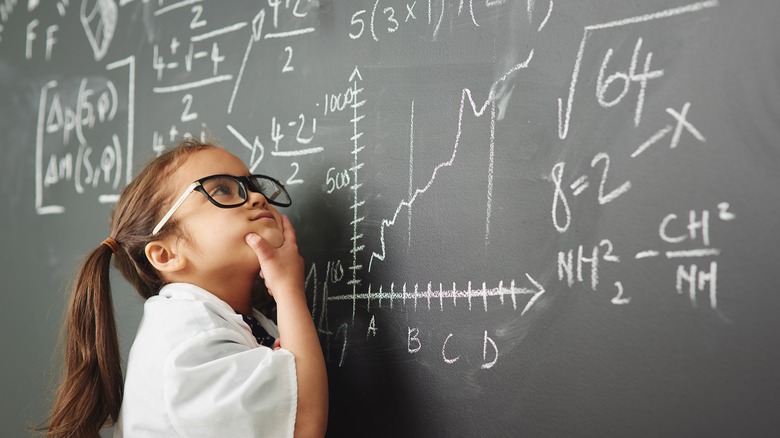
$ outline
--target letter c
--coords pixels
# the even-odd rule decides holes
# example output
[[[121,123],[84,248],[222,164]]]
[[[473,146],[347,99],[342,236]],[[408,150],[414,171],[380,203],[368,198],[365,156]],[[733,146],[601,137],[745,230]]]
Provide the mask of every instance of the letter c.
[[[659,234],[662,239],[667,242],[672,243],[677,243],[681,242],[686,239],[687,236],[684,234],[677,237],[669,237],[666,233],[666,228],[669,222],[677,218],[677,215],[673,214],[668,214],[662,221],[659,228]]]
[[[449,364],[455,363],[459,359],[460,355],[452,359],[449,359],[446,354],[446,347],[449,340],[453,335],[454,334],[450,333],[445,340],[443,344],[442,351],[442,356],[444,361]]]

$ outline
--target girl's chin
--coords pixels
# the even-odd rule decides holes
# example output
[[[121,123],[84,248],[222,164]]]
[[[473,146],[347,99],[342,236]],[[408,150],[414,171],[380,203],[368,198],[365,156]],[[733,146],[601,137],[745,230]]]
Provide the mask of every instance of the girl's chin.
[[[258,234],[268,243],[275,248],[278,248],[282,246],[284,242],[284,237],[282,233],[277,230],[266,229],[259,232]]]

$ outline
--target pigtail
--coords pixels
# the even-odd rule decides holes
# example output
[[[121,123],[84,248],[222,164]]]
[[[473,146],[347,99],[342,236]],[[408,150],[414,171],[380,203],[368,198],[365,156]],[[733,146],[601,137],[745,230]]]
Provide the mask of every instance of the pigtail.
[[[124,189],[113,211],[110,228],[112,236],[86,257],[74,281],[63,330],[64,362],[60,385],[56,392],[48,425],[40,428],[51,437],[97,437],[100,429],[116,423],[122,401],[123,383],[121,363],[109,277],[109,269],[113,252],[115,266],[127,281],[134,286],[144,299],[154,296],[166,282],[147,260],[144,249],[146,244],[152,240],[151,232],[167,204],[173,202],[171,189],[166,182],[172,171],[194,152],[217,147],[191,138],[183,141],[175,148],[164,153],[150,162]],[[170,221],[156,239],[178,232],[175,221]]]
[[[64,326],[64,366],[61,384],[56,393],[47,435],[54,437],[97,437],[101,427],[116,423],[122,398],[123,382],[117,334],[109,280],[109,272],[112,250],[108,245],[102,244],[85,259],[74,282]]]

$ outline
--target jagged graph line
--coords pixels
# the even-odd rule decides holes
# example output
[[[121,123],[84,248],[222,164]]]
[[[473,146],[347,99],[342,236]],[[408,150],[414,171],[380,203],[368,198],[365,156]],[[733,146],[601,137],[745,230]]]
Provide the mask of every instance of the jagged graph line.
[[[460,102],[456,135],[451,157],[446,161],[437,165],[434,169],[429,180],[422,188],[417,188],[409,199],[401,201],[395,211],[391,219],[382,219],[379,232],[381,252],[373,252],[369,261],[368,270],[370,273],[375,258],[383,262],[386,256],[386,251],[384,235],[386,228],[394,225],[400,213],[403,208],[411,208],[418,196],[426,192],[433,184],[440,169],[452,166],[456,157],[462,131],[463,116],[467,97],[475,117],[481,117],[489,105],[493,104],[496,98],[495,91],[500,83],[507,80],[511,74],[519,70],[527,68],[533,57],[534,52],[532,48],[526,60],[515,66],[493,83],[488,97],[478,110],[472,95],[471,89],[463,88]],[[495,129],[494,121],[490,129]],[[495,112],[491,111],[492,118],[495,116]],[[491,210],[488,204],[488,215]],[[488,203],[490,200],[490,194],[488,194]],[[491,142],[494,137],[491,136]]]

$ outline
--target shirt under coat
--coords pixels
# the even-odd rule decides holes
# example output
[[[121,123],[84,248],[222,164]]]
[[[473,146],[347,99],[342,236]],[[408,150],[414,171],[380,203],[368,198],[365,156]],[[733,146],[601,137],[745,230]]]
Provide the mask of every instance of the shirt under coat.
[[[275,350],[258,344],[250,328],[228,304],[209,292],[193,284],[173,283],[163,287],[157,296],[149,298],[144,305],[144,314],[129,354],[123,398],[118,421],[114,429],[114,437],[212,437],[219,436],[242,437],[293,437],[297,406],[297,386],[294,356],[284,348]],[[254,317],[270,335],[279,338],[277,325],[255,310]]]

